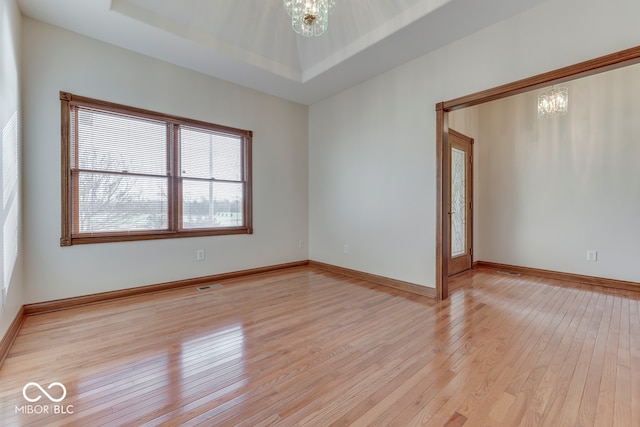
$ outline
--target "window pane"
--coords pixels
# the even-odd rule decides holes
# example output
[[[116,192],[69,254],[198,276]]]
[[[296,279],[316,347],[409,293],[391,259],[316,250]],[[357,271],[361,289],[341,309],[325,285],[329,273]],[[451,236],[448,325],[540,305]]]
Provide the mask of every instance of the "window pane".
[[[239,183],[227,183],[183,180],[183,229],[198,228],[223,227],[238,227],[244,225],[243,212],[243,185]]]
[[[235,136],[223,134],[207,130],[183,127],[180,134],[181,146],[181,164],[182,176],[187,177],[223,180],[242,181],[241,157],[242,149],[242,138]]]
[[[167,178],[144,177],[125,175],[90,173],[80,172],[78,178],[78,232],[83,233],[126,231],[163,230],[168,229],[167,182]]]
[[[78,161],[77,167],[81,169],[99,170],[159,175],[167,175],[167,132],[165,123],[146,119],[101,111],[79,108],[77,112],[77,129],[78,145],[77,149]],[[72,165],[76,161],[72,158]]]

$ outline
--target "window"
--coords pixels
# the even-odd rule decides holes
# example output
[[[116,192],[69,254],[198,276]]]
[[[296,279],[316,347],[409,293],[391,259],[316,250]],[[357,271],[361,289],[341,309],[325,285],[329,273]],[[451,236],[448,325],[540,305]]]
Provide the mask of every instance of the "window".
[[[62,230],[61,245],[228,234],[251,234],[251,150],[252,132],[162,114],[82,97],[61,92],[62,116]]]

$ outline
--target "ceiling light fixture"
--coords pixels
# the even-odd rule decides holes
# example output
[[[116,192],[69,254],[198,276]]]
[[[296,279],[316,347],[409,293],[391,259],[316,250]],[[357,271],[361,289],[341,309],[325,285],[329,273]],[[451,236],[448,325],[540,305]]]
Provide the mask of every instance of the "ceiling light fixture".
[[[294,31],[306,37],[317,36],[321,35],[327,30],[329,15],[332,13],[335,6],[335,0],[283,0],[283,4],[285,9],[291,18]]]
[[[552,87],[550,90],[540,92],[538,96],[538,118],[555,117],[565,115],[568,111],[568,89],[565,87],[558,88],[556,89]]]

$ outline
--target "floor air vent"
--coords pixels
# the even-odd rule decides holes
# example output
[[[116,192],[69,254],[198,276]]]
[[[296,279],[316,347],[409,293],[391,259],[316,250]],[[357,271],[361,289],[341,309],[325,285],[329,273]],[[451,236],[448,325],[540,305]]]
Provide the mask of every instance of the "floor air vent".
[[[221,288],[223,286],[220,284],[216,284],[212,285],[208,285],[202,286],[197,288],[197,290],[201,291],[215,289]]]
[[[497,273],[509,275],[514,276],[520,276],[520,273],[515,272],[511,271],[503,270],[497,270]]]

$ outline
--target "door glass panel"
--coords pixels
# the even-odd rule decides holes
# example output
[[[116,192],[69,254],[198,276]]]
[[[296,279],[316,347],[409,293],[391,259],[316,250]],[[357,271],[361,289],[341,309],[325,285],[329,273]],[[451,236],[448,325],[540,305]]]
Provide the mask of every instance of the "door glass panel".
[[[462,150],[452,147],[451,154],[451,252],[452,257],[466,254],[466,238],[466,163],[466,153]]]

